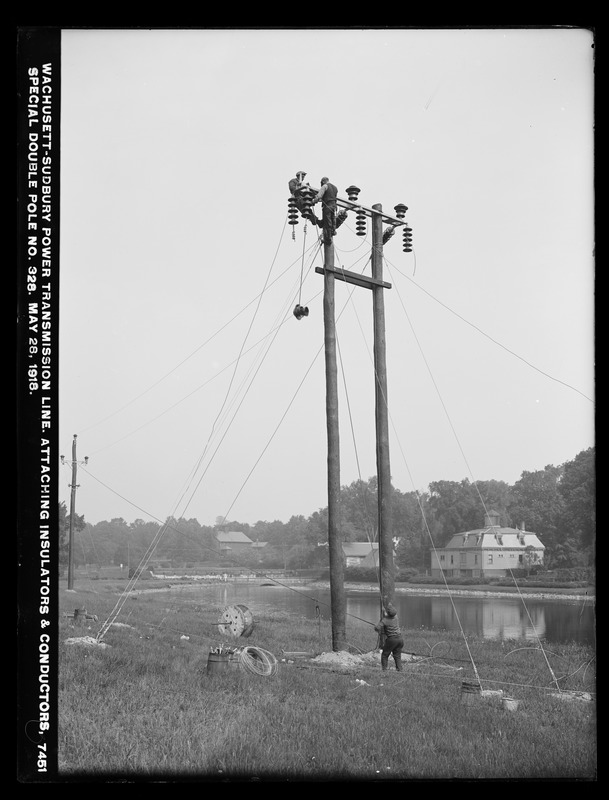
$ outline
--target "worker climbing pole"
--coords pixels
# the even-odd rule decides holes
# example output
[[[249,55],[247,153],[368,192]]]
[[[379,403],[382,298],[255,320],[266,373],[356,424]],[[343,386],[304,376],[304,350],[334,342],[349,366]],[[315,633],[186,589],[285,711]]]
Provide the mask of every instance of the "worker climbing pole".
[[[317,192],[305,181],[306,173],[302,171],[298,171],[288,184],[290,192],[288,200],[288,216],[289,224],[293,227],[292,238],[295,239],[294,226],[298,224],[298,217],[299,213],[306,221],[310,221],[315,227],[321,227],[323,231],[323,242],[329,245],[337,230],[347,218],[347,209],[342,207],[339,211],[337,204],[338,191],[336,186],[330,182],[326,176],[321,179],[321,187]],[[314,206],[321,201],[322,215],[321,221],[314,212]],[[358,217],[358,226],[362,218]],[[364,218],[364,235],[365,233],[365,216]]]
[[[322,207],[322,220],[323,238],[324,244],[331,244],[332,239],[336,232],[337,202],[338,191],[336,186],[330,182],[326,176],[321,179],[321,187],[314,198],[314,203],[321,201]]]

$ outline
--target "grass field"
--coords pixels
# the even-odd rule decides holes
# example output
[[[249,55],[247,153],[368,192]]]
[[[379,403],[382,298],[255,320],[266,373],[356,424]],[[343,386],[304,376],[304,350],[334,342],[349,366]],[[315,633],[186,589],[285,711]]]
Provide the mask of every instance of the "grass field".
[[[100,642],[94,639],[120,596],[121,583],[100,581],[94,591],[89,586],[68,592],[61,586],[59,685],[59,766],[62,777],[154,781],[330,781],[483,779],[494,780],[596,780],[595,653],[576,645],[553,646],[551,653],[530,642],[491,641],[422,630],[405,632],[406,651],[417,656],[404,664],[404,672],[382,672],[374,657],[346,667],[334,661],[288,655],[292,653],[331,654],[331,630],[328,621],[305,620],[271,608],[258,609],[252,635],[229,644],[259,648],[275,657],[275,669],[264,675],[234,664],[222,672],[207,672],[208,653],[222,641],[216,625],[220,609],[205,599],[204,585],[131,595]],[[370,626],[349,619],[347,631],[351,652],[367,654],[373,646]],[[78,625],[66,614],[84,605],[99,618]],[[463,682],[480,680],[485,695],[463,695]],[[505,710],[501,692],[520,701],[517,710]]]

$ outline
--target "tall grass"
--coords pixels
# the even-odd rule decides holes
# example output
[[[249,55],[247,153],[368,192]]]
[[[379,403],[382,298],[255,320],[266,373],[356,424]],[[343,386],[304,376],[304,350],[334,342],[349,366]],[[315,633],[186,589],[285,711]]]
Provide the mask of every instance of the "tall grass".
[[[466,643],[457,635],[426,631],[406,631],[406,649],[421,660],[405,663],[403,672],[381,672],[377,662],[347,672],[336,665],[288,656],[291,651],[330,652],[331,646],[330,622],[306,620],[269,608],[256,609],[254,634],[235,644],[261,647],[278,657],[278,670],[274,676],[257,675],[234,666],[222,673],[207,673],[209,647],[219,644],[218,609],[204,600],[205,590],[149,593],[130,600],[103,640],[106,647],[65,643],[72,637],[94,636],[116,601],[116,594],[109,585],[106,591],[61,593],[65,612],[85,604],[100,617],[79,629],[68,616],[60,618],[59,765],[62,777],[125,778],[131,780],[270,780],[487,779],[594,779],[596,767],[595,703],[559,693],[555,690],[594,691],[594,654],[573,644],[543,652],[530,642],[493,642],[471,637]],[[501,690],[521,701],[517,712],[505,711],[495,695],[464,704],[461,683],[480,676],[483,688]],[[353,651],[368,652],[375,648],[376,636],[369,625],[349,619],[348,636]]]

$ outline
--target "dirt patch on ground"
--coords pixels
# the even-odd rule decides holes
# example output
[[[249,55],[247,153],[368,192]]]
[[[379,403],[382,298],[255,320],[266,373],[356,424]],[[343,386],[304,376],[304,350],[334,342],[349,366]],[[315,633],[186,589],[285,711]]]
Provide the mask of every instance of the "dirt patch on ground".
[[[335,666],[340,668],[351,669],[366,666],[379,666],[381,655],[380,649],[361,654],[356,654],[345,651],[329,652],[321,654],[309,660],[311,663]],[[423,660],[421,658],[413,655],[402,653],[402,661],[406,663]]]

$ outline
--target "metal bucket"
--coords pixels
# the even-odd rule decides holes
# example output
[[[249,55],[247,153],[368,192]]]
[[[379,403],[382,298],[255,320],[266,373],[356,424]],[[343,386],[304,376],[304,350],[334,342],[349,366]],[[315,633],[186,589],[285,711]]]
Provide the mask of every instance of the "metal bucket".
[[[481,694],[481,687],[479,683],[475,683],[464,681],[463,680],[461,688],[461,701],[470,704],[476,702],[476,700],[480,698]]]
[[[208,655],[207,670],[208,673],[218,673],[226,670],[229,665],[229,656],[223,654],[211,653]]]

